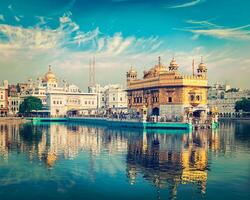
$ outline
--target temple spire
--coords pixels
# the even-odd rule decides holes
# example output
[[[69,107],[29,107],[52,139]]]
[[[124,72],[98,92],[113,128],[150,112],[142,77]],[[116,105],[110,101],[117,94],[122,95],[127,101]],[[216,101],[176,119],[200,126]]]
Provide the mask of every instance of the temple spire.
[[[193,58],[192,63],[192,74],[194,77],[195,73],[195,69],[194,71],[195,66],[195,62]]]
[[[158,60],[158,65],[160,68],[161,64],[161,57],[159,55]]]

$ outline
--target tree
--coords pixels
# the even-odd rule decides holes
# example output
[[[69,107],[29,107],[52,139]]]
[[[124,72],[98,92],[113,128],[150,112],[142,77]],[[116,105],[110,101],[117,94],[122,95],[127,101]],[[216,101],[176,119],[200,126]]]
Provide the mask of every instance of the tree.
[[[21,113],[22,114],[31,112],[33,110],[41,110],[42,108],[42,103],[41,99],[37,98],[38,97],[28,96],[30,97],[26,97],[22,103],[20,105],[19,109],[19,113]]]
[[[237,112],[241,110],[245,112],[250,112],[250,99],[243,98],[242,100],[236,102],[235,104],[235,108]]]

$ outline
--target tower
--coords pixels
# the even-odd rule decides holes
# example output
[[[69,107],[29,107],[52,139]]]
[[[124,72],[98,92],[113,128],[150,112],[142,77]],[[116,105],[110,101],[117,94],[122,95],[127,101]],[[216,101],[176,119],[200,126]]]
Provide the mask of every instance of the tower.
[[[89,88],[92,87],[96,86],[95,85],[95,57],[94,55],[92,61],[90,58],[89,65]]]
[[[130,70],[127,72],[127,82],[131,81],[132,80],[136,80],[137,78],[137,71],[131,66]]]

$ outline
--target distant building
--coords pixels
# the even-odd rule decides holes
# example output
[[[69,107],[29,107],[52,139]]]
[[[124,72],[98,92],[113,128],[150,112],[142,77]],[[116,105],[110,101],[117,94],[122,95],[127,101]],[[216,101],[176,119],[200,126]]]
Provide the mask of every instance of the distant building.
[[[224,94],[210,97],[208,100],[208,105],[211,106],[216,106],[218,109],[219,117],[236,117],[237,114],[235,108],[235,104],[236,102],[241,100],[244,98],[250,99],[250,90],[244,90],[237,88],[231,88],[226,90],[226,88],[225,87],[221,87],[225,89],[223,90],[220,89],[220,94]]]
[[[222,85],[222,84],[217,83],[213,85],[208,89],[208,99],[223,99],[225,95],[225,92],[231,89],[231,86],[227,84]]]
[[[114,110],[125,109],[127,108],[127,93],[123,87],[121,85],[117,84],[110,84],[103,87],[102,87],[98,84],[94,85],[96,86],[90,87],[89,88],[89,92],[91,93],[95,93],[97,94],[98,102],[98,108],[101,109],[110,109]]]
[[[61,87],[59,82],[54,73],[52,71],[50,66],[48,71],[43,78],[39,78],[35,81],[30,80],[26,83],[20,83],[16,85],[16,91],[14,86],[10,86],[11,90],[9,100],[9,106],[10,114],[17,114],[19,110],[19,106],[25,98],[29,96],[33,96],[41,99],[43,105],[43,109],[46,114],[54,117],[59,116],[65,116],[69,112],[76,112],[82,114],[89,114],[97,109],[97,94],[93,93],[90,94],[81,92],[79,88],[75,85],[69,84],[64,80]]]
[[[5,80],[2,85],[1,87],[0,85],[0,116],[6,116],[8,113],[8,82],[9,81]]]
[[[127,72],[127,81],[128,103],[128,107],[137,111],[138,113],[145,105],[148,109],[149,115],[160,115],[172,119],[178,117],[184,117],[186,109],[192,109],[195,116],[199,116],[207,113],[207,92],[208,88],[207,69],[205,63],[201,62],[197,69],[197,73],[193,73],[192,75],[184,75],[180,74],[176,60],[173,58],[168,68],[161,63],[160,56],[159,58],[159,62],[149,70],[145,71],[142,79],[138,79],[136,70],[132,68]],[[194,68],[194,62],[193,64],[193,70]]]
[[[23,98],[20,97],[20,95],[16,96],[10,96],[9,95],[8,100],[9,113],[10,115],[14,115],[18,114],[20,105],[23,101]]]
[[[57,79],[50,67],[49,70],[41,81],[39,87],[35,88],[35,95],[40,95],[39,98],[41,98],[49,111],[51,116],[65,116],[68,112],[73,111],[77,112],[81,114],[90,114],[92,110],[97,110],[97,95],[95,94],[84,93],[80,91],[80,89],[76,85],[68,84],[65,80],[63,86],[59,87]]]
[[[68,114],[68,112],[75,113],[75,115],[83,115],[94,114],[96,109],[97,109],[97,95],[95,94],[85,93],[77,92],[79,93],[74,92],[74,93],[63,91],[65,92],[56,92],[50,91],[52,92],[47,93],[47,108],[50,112],[51,117],[52,116],[64,116]]]

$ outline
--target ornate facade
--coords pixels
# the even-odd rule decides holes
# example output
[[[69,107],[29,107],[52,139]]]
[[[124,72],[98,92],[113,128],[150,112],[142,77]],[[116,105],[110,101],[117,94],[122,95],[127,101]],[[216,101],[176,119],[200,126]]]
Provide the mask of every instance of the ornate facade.
[[[158,63],[148,71],[144,71],[143,79],[138,79],[136,70],[132,68],[127,72],[127,81],[128,103],[128,107],[135,110],[139,112],[143,106],[147,106],[149,115],[158,115],[165,116],[168,118],[174,118],[184,116],[186,108],[192,108],[195,115],[196,111],[198,115],[207,111],[207,92],[208,88],[207,69],[205,64],[201,59],[201,63],[198,66],[196,75],[194,72],[192,75],[182,75],[179,71],[179,66],[174,57],[172,60],[168,68],[161,63],[160,56]],[[194,63],[193,66],[194,69]]]

